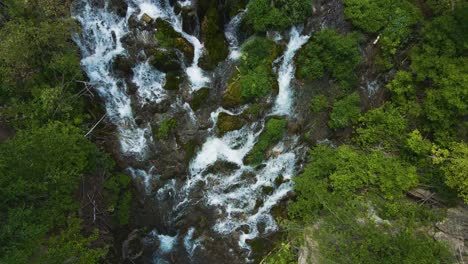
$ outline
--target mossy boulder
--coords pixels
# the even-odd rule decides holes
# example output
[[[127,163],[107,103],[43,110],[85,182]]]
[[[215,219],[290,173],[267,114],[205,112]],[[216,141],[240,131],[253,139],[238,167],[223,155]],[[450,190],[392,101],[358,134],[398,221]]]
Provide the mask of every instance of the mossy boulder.
[[[209,96],[210,90],[210,89],[205,87],[198,90],[194,93],[190,103],[191,108],[195,111],[199,109]]]
[[[218,12],[215,5],[209,8],[202,21],[201,30],[201,35],[205,48],[205,52],[204,56],[200,59],[200,67],[207,70],[211,70],[215,69],[218,63],[226,59],[229,52],[227,43],[225,39],[223,29],[223,25]]]
[[[157,30],[155,34],[155,38],[160,46],[165,49],[171,49],[175,48],[183,53],[189,64],[193,63],[194,53],[194,48],[180,33],[175,31],[171,25],[167,22],[159,18],[156,21]]]
[[[228,81],[228,82],[226,90],[223,95],[222,102],[222,106],[226,108],[231,108],[236,107],[244,103],[244,101],[242,95],[242,90],[240,80],[239,72],[235,72]]]
[[[244,160],[244,163],[252,165],[257,165],[261,163],[265,159],[267,151],[277,143],[280,141],[283,136],[287,124],[287,120],[276,118],[272,118],[266,122],[264,131],[260,135],[258,140],[256,144],[248,154]]]
[[[238,116],[228,114],[223,112],[219,114],[218,118],[217,127],[220,134],[222,135],[228,132],[240,129],[244,126],[244,123],[242,118]]]
[[[172,118],[165,118],[165,119],[161,121],[161,122],[157,128],[153,128],[154,133],[153,137],[161,140],[165,140],[168,139],[171,134],[178,125],[178,121],[176,119]]]
[[[173,72],[168,72],[166,75],[166,81],[163,88],[166,90],[177,90],[183,79],[180,74]]]
[[[133,63],[129,57],[123,55],[119,55],[115,57],[115,58],[112,65],[114,71],[122,73],[126,75],[132,73]]]
[[[151,55],[150,60],[150,64],[160,71],[166,72],[177,71],[181,71],[182,67],[179,59],[175,50],[173,49],[152,49],[150,52]]]

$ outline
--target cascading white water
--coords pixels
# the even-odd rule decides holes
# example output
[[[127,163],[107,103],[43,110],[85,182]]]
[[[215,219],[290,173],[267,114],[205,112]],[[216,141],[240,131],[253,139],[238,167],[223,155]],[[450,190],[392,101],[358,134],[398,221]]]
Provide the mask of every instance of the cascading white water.
[[[91,83],[96,89],[101,97],[105,100],[106,104],[107,115],[113,123],[117,126],[122,152],[128,155],[134,155],[140,157],[144,156],[150,140],[148,136],[151,132],[149,126],[141,128],[136,125],[131,106],[131,102],[129,97],[126,92],[127,88],[126,83],[112,74],[112,63],[116,56],[121,55],[127,55],[120,40],[128,31],[127,23],[126,22],[127,18],[122,18],[112,13],[107,12],[105,8],[93,8],[88,1],[84,0],[79,4],[80,12],[73,17],[82,25],[82,35],[73,37],[81,49],[83,57],[81,63],[89,78]]]
[[[171,8],[168,0],[163,0],[163,4],[155,0],[133,0],[133,3],[137,6],[140,11],[137,18],[141,18],[145,13],[154,19],[161,18],[170,23],[176,32],[180,33],[194,48],[194,56],[192,64],[185,70],[191,84],[192,92],[206,86],[210,81],[210,79],[198,65],[199,60],[204,50],[203,44],[199,41],[197,37],[183,32],[181,16],[175,14],[173,9]],[[190,0],[181,2],[182,6],[189,6],[192,4]]]
[[[291,115],[291,110],[293,98],[293,92],[290,88],[292,79],[294,78],[295,71],[295,67],[293,61],[294,57],[296,53],[308,40],[310,36],[301,36],[297,28],[293,27],[290,33],[290,40],[281,65],[278,74],[279,93],[278,93],[273,110],[274,115]]]
[[[260,170],[244,164],[243,160],[255,144],[261,131],[254,132],[256,127],[265,125],[263,120],[238,130],[230,132],[220,138],[213,134],[207,140],[191,163],[189,170],[190,174],[184,186],[185,196],[182,203],[190,202],[190,192],[200,183],[204,183],[204,201],[209,206],[217,208],[217,222],[213,228],[217,233],[225,235],[231,234],[242,229],[238,244],[243,248],[249,248],[246,241],[254,238],[261,234],[272,232],[278,227],[270,213],[271,208],[287,195],[291,190],[292,182],[288,181],[293,175],[296,162],[295,149],[297,138],[286,138],[275,147],[275,152],[280,154],[264,162],[264,167]],[[273,109],[274,114],[291,115],[292,93],[290,84],[294,74],[293,58],[298,49],[307,41],[308,36],[301,36],[297,28],[292,28],[290,35],[290,40],[283,58],[283,63],[279,71],[280,93]],[[236,164],[239,168],[231,172],[222,172],[210,173],[208,168],[219,161],[224,161]],[[270,194],[264,194],[264,187],[274,187],[276,179],[283,176],[284,182]],[[217,121],[217,116],[223,109],[219,109],[212,116],[213,121]],[[264,230],[259,230],[260,223],[264,225]],[[284,142],[288,142],[288,148]]]
[[[239,27],[244,15],[247,10],[243,10],[245,11],[242,11],[232,18],[230,22],[226,25],[225,30],[225,35],[227,42],[228,40],[229,48],[229,57],[231,60],[235,60],[239,59],[241,55],[239,39],[238,34]]]
[[[159,103],[168,96],[163,88],[163,84],[165,83],[165,74],[151,67],[148,62],[144,62],[138,64],[133,68],[134,76],[132,81],[139,86],[137,93],[140,100],[140,104],[145,105],[151,103]]]
[[[246,241],[276,230],[276,224],[270,213],[272,207],[285,197],[292,187],[292,182],[288,180],[293,176],[296,162],[296,146],[297,138],[286,137],[275,147],[274,152],[278,154],[266,160],[260,169],[245,165],[243,159],[255,144],[265,124],[265,120],[261,120],[236,131],[230,132],[221,137],[216,137],[212,128],[208,130],[210,135],[190,164],[187,180],[182,184],[178,184],[176,180],[171,180],[154,194],[157,199],[180,199],[173,209],[181,214],[180,209],[191,204],[192,200],[191,193],[199,182],[205,185],[203,200],[208,207],[216,208],[216,222],[212,229],[217,233],[226,235],[240,232],[239,245],[243,248],[248,248]],[[155,19],[161,17],[194,46],[194,62],[185,70],[194,91],[206,85],[211,81],[198,66],[198,61],[203,52],[203,46],[196,37],[183,32],[181,17],[176,15],[167,0],[126,0],[129,5],[126,17],[120,17],[112,13],[107,7],[101,8],[93,7],[92,0],[78,0],[78,4],[74,16],[82,26],[82,32],[74,38],[82,53],[82,65],[90,80],[105,102],[108,116],[116,126],[123,154],[142,159],[152,142],[151,129],[148,124],[137,125],[132,109],[130,97],[127,93],[127,83],[113,73],[112,65],[116,56],[128,56],[127,52],[122,45],[121,40],[130,30],[128,24],[129,16],[136,15],[141,18],[145,13]],[[278,74],[280,90],[271,114],[292,115],[292,100],[291,81],[294,75],[293,59],[296,52],[307,40],[308,36],[300,36],[299,31],[293,27],[290,34],[290,40]],[[165,74],[151,67],[147,61],[137,62],[133,69],[134,74],[132,81],[137,87],[137,96],[141,105],[158,103],[167,98],[166,90],[162,89],[165,79]],[[183,246],[188,255],[192,256],[195,250],[203,249],[203,239],[195,237],[197,233],[193,227],[186,232],[172,236],[154,233],[154,238],[159,240],[161,254],[169,253],[177,244]],[[236,31],[243,15],[241,11],[226,27],[226,37],[230,45],[230,59],[235,60],[240,56],[240,45]],[[152,167],[145,170],[129,168],[133,176],[142,180],[148,187],[153,176],[157,173],[157,168]],[[238,168],[231,171],[211,173],[208,169],[219,160],[235,164]],[[170,107],[186,110],[195,124],[198,118],[186,102],[175,101]],[[233,112],[220,108],[210,115],[215,126],[219,113],[224,112],[233,115],[240,115],[245,108]],[[284,181],[269,194],[264,193],[265,187],[274,187],[276,181],[281,176]],[[180,1],[185,6],[191,5],[190,0]],[[258,227],[263,223],[263,229]]]

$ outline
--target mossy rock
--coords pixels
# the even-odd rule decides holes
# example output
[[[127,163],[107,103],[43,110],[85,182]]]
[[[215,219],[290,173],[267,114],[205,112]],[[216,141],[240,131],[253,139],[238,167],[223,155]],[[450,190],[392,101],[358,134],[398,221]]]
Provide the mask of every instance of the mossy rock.
[[[168,72],[166,75],[166,81],[163,88],[166,90],[177,90],[182,81],[183,78],[180,75],[180,74],[172,72]]]
[[[156,21],[157,30],[155,34],[155,38],[162,48],[169,49],[173,49],[173,48],[177,49],[183,53],[189,64],[193,63],[194,53],[194,47],[179,33],[175,31],[169,23],[159,18]]]
[[[280,141],[283,136],[284,132],[286,128],[287,122],[286,120],[274,117],[267,121],[264,131],[260,134],[259,138],[256,144],[244,159],[244,163],[252,165],[258,165],[265,159],[267,151],[277,143]]]
[[[244,101],[242,95],[242,90],[240,80],[239,81],[240,76],[239,72],[235,72],[229,80],[227,86],[225,93],[223,95],[222,102],[222,106],[228,108],[233,108],[238,106],[244,103]]]
[[[253,103],[255,104],[251,104],[242,114],[243,117],[248,120],[253,121],[258,120],[261,116],[263,111],[262,110],[263,106],[262,105],[258,103]]]
[[[169,50],[157,49],[153,49],[155,50],[151,50],[151,54],[150,63],[153,66],[157,69],[164,72],[178,71],[182,71],[182,67],[178,57],[174,49]]]
[[[227,43],[225,39],[221,20],[215,6],[211,6],[203,19],[201,27],[201,34],[202,40],[204,44],[205,49],[205,53],[200,62],[200,67],[207,70],[214,70],[219,62],[225,60],[229,52]]]
[[[165,118],[165,119],[161,121],[158,128],[156,130],[153,126],[153,131],[157,132],[156,133],[152,132],[154,133],[153,137],[161,140],[165,140],[168,139],[171,134],[178,125],[178,121],[176,119],[172,118]]]
[[[206,99],[209,97],[210,89],[205,87],[198,90],[194,93],[192,98],[190,102],[190,107],[191,105],[192,110],[197,111],[202,105],[202,104],[206,102]]]
[[[197,140],[193,139],[190,139],[185,145],[184,143],[185,157],[185,162],[188,164],[193,158],[196,155],[197,151],[198,146],[199,148],[199,143]]]
[[[112,65],[114,71],[123,72],[121,73],[127,74],[131,74],[132,72],[133,64],[130,58],[127,57],[123,55],[119,55],[115,57],[115,58]]]
[[[243,127],[244,125],[243,119],[241,117],[227,114],[223,112],[219,114],[218,118],[217,127],[220,134],[222,135],[228,132],[232,131],[237,130]]]

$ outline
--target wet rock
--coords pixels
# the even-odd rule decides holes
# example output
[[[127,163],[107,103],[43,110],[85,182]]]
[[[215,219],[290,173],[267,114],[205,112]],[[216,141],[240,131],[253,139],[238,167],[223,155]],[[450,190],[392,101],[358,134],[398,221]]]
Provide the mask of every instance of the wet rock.
[[[206,103],[210,93],[210,88],[206,88],[206,87],[200,89],[194,93],[193,92],[193,96],[190,102],[190,105],[193,110],[196,111],[205,103]]]
[[[225,174],[233,171],[237,169],[239,169],[239,167],[237,164],[226,161],[219,160],[217,161],[204,172],[207,174],[217,174],[221,173]]]
[[[110,0],[109,6],[111,6],[114,12],[118,15],[122,17],[125,17],[127,12],[128,6],[128,4],[123,0]]]
[[[117,55],[114,60],[113,63],[113,70],[119,74],[121,74],[124,76],[128,76],[133,74],[132,67],[133,69],[134,62],[128,57],[124,55]]]
[[[220,134],[222,135],[228,132],[240,129],[244,126],[244,123],[241,117],[228,114],[223,112],[219,114],[218,118],[217,127]]]

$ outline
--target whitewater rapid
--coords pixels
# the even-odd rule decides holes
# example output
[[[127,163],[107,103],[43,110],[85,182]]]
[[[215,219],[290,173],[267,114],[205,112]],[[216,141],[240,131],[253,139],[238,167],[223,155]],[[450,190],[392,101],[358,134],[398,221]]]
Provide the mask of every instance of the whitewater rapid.
[[[297,137],[285,136],[274,148],[274,154],[260,166],[255,168],[245,164],[243,160],[258,140],[269,115],[279,115],[287,118],[294,115],[294,103],[292,82],[295,70],[293,59],[296,53],[309,37],[301,35],[298,28],[293,27],[289,34],[289,41],[285,52],[279,60],[281,64],[278,73],[279,92],[272,109],[267,116],[236,131],[229,132],[222,136],[216,136],[215,128],[219,114],[223,112],[232,115],[241,115],[245,108],[230,111],[222,108],[215,110],[211,115],[212,126],[207,129],[208,137],[189,165],[187,178],[183,183],[173,179],[169,181],[154,194],[149,186],[152,180],[157,178],[158,169],[153,166],[144,169],[127,168],[133,177],[141,179],[146,185],[148,195],[154,195],[156,199],[162,202],[170,200],[175,204],[171,210],[166,212],[168,221],[174,221],[185,217],[186,209],[196,204],[203,203],[206,207],[214,209],[213,216],[216,220],[211,228],[216,234],[237,237],[239,247],[250,251],[248,240],[276,231],[278,227],[270,210],[292,190],[291,178],[295,173],[299,146]],[[175,14],[168,0],[127,0],[128,8],[125,18],[114,14],[108,6],[100,7],[93,6],[92,0],[78,0],[73,17],[82,25],[82,31],[73,38],[81,49],[82,57],[81,64],[90,81],[105,103],[108,118],[116,126],[122,154],[143,161],[154,143],[150,123],[137,122],[132,108],[132,96],[129,92],[129,84],[113,72],[112,65],[117,56],[129,56],[121,41],[130,30],[128,21],[133,14],[140,18],[145,14],[165,20],[194,47],[194,59],[192,64],[185,68],[192,92],[209,85],[211,81],[209,75],[198,66],[198,62],[204,51],[203,45],[198,38],[183,31],[181,16]],[[133,76],[131,83],[137,87],[136,95],[141,106],[160,103],[169,98],[167,93],[163,88],[166,81],[166,74],[155,69],[145,59],[132,66]],[[154,231],[148,234],[148,241],[158,240],[159,249],[155,254],[155,262],[160,261],[176,247],[183,247],[190,258],[196,251],[204,249],[204,239],[194,226],[181,233],[168,235]],[[234,61],[240,58],[241,48],[237,30],[245,12],[240,12],[225,27],[225,35],[229,45],[230,54],[228,59]],[[171,107],[185,110],[194,123],[198,122],[197,117],[187,102],[176,100]],[[216,163],[222,161],[236,165],[236,169],[224,172],[213,172],[209,169]],[[183,6],[191,5],[190,1],[178,1]],[[273,188],[272,193],[265,193],[265,188]],[[204,186],[202,196],[199,196],[200,186]],[[280,186],[274,185],[282,178]]]

